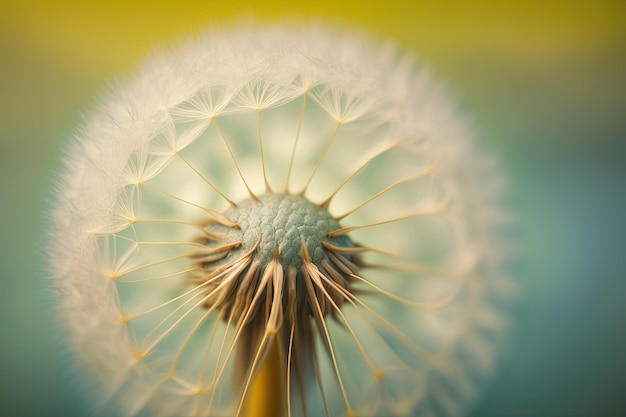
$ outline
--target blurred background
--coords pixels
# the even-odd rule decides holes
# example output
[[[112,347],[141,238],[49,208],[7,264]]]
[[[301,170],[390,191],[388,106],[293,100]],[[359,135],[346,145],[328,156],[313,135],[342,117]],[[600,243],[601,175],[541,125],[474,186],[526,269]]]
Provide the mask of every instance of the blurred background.
[[[46,292],[45,254],[47,219],[55,173],[59,171],[62,148],[107,82],[132,71],[155,46],[174,45],[177,40],[200,31],[208,24],[226,24],[250,17],[261,23],[284,19],[319,19],[369,32],[397,43],[404,50],[421,55],[460,98],[487,146],[499,154],[510,181],[512,204],[519,216],[525,255],[520,278],[523,296],[513,342],[515,349],[474,411],[474,416],[613,416],[626,414],[626,3],[622,1],[394,1],[339,2],[324,0],[298,5],[293,1],[267,0],[259,3],[234,1],[186,3],[66,2],[25,1],[2,5],[0,21],[0,415],[83,415],[79,400],[64,372],[67,366],[59,355]]]

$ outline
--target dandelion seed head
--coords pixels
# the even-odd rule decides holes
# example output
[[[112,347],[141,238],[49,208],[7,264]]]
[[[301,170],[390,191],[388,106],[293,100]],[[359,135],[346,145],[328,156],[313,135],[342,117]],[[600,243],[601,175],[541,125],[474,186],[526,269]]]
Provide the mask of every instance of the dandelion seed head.
[[[277,388],[274,400],[285,415],[463,415],[497,364],[499,342],[508,322],[506,308],[514,288],[505,268],[507,215],[500,202],[503,185],[496,165],[477,148],[472,133],[443,88],[422,64],[364,36],[317,26],[218,29],[172,53],[156,54],[136,75],[115,88],[91,115],[68,150],[52,224],[50,257],[65,342],[81,374],[81,385],[96,413],[134,415],[247,415],[255,405],[256,382],[268,371]]]

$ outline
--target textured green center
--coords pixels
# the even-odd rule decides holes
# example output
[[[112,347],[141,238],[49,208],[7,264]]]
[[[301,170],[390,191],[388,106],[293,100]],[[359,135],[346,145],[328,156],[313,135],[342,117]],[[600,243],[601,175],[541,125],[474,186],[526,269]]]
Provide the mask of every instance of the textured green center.
[[[268,311],[270,307],[290,310],[290,320],[295,320],[302,325],[311,314],[324,317],[340,308],[350,290],[353,277],[363,264],[357,252],[350,249],[357,247],[346,234],[329,238],[330,233],[339,230],[341,226],[326,209],[310,202],[305,197],[282,194],[270,194],[239,203],[225,212],[226,219],[210,219],[204,227],[206,232],[195,240],[204,243],[205,247],[189,255],[194,261],[194,285],[202,285],[207,295],[202,303],[208,308],[219,308],[226,320],[241,320],[269,327],[276,330],[280,325],[278,317],[284,317],[276,310]],[[279,265],[272,261],[277,258]],[[288,324],[287,329],[294,328]]]
[[[321,209],[303,197],[283,194],[273,194],[260,197],[259,202],[245,201],[225,213],[229,219],[239,224],[240,228],[228,231],[232,240],[240,240],[244,243],[238,251],[248,252],[260,239],[259,245],[254,255],[254,259],[260,261],[262,265],[267,265],[274,256],[277,248],[280,254],[279,260],[284,268],[292,267],[299,268],[303,263],[301,246],[304,241],[310,258],[313,263],[320,263],[326,257],[321,242],[326,241],[338,246],[354,246],[348,237],[342,237],[331,239],[327,238],[327,233],[340,228],[339,224],[326,209]]]

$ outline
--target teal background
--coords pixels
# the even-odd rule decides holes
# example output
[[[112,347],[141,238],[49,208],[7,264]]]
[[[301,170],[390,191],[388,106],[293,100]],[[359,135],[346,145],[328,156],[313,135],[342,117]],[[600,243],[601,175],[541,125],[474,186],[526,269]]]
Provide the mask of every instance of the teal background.
[[[296,7],[289,2],[233,3],[209,6],[198,3],[165,4],[65,3],[26,2],[2,8],[0,24],[0,415],[83,415],[83,411],[66,372],[68,367],[59,353],[46,285],[47,214],[53,194],[53,180],[59,169],[63,146],[108,80],[133,69],[153,46],[170,42],[198,29],[206,22],[228,22],[243,14],[264,22],[292,16],[303,18],[318,17],[393,39],[404,49],[421,54],[462,99],[462,106],[475,123],[486,145],[499,154],[510,181],[511,204],[518,216],[523,255],[518,278],[522,293],[512,352],[476,410],[475,416],[609,416],[626,414],[626,223],[624,215],[626,207],[626,8],[621,1],[523,2],[446,2],[383,2],[336,3],[323,1]]]

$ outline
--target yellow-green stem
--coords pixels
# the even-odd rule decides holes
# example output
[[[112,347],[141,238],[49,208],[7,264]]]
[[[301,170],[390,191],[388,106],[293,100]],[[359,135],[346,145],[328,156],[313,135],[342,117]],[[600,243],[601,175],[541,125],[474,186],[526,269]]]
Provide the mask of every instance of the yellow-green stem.
[[[280,417],[285,416],[287,407],[286,402],[286,375],[285,364],[281,363],[281,356],[276,340],[273,340],[270,347],[264,362],[253,382],[252,387],[246,402],[246,407],[244,413],[244,417]]]

